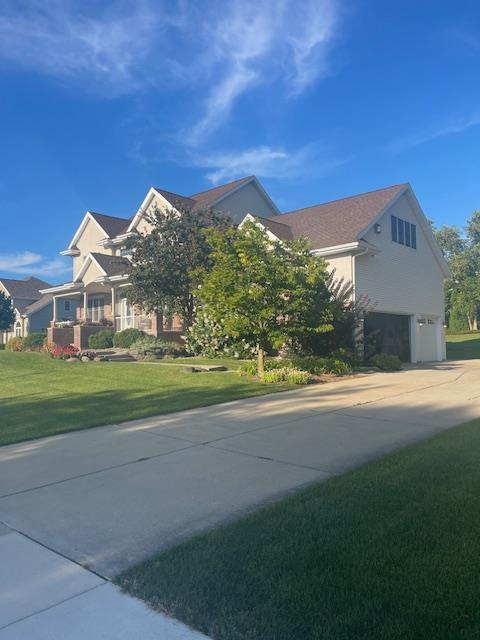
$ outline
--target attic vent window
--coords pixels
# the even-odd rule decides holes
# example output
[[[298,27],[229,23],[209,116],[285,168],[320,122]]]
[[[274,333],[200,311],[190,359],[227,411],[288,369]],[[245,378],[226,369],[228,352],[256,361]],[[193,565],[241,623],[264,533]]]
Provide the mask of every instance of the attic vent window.
[[[393,242],[415,249],[417,248],[417,242],[416,225],[393,215],[391,217],[391,238]]]

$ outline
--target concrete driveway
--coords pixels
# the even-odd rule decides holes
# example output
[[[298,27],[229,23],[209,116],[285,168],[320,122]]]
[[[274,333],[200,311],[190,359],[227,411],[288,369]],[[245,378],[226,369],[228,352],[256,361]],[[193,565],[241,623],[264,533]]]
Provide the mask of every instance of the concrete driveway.
[[[84,566],[108,577],[174,542],[310,483],[335,475],[388,452],[480,415],[480,361],[450,362],[391,374],[374,374],[282,394],[250,399],[148,419],[83,431],[0,448],[0,520],[11,529]]]

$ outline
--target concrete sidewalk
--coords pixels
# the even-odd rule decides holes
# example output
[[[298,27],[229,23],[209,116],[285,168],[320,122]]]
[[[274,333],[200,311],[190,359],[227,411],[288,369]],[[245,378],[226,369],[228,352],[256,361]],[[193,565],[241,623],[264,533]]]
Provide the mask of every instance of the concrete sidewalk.
[[[208,640],[204,636],[165,616],[151,611],[140,601],[123,594],[111,583],[24,536],[1,526],[0,531],[0,640],[159,640]]]
[[[76,432],[0,448],[0,521],[79,564],[107,577],[196,532],[208,528],[311,483],[335,475],[393,450],[480,415],[480,361],[465,361],[403,371],[398,373],[366,375],[326,385],[310,386],[296,391],[249,399],[106,427]]]

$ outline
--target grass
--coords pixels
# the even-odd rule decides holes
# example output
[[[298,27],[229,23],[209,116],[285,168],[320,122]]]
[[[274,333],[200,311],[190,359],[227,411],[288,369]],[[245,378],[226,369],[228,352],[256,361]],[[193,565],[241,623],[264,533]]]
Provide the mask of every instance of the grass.
[[[64,432],[134,419],[284,390],[293,387],[285,385],[265,385],[230,372],[188,373],[181,368],[130,363],[69,363],[52,359],[42,353],[12,353],[0,351],[0,445]],[[238,361],[224,361],[224,364],[238,366]],[[189,363],[197,361],[192,358]]]
[[[196,537],[120,575],[117,580],[123,589],[147,601],[153,608],[168,613],[218,640],[472,640],[480,637],[480,464],[480,420],[476,420],[351,472],[329,480],[224,527]]]
[[[462,359],[476,359],[480,358],[480,332],[473,333],[447,334],[446,338],[447,344],[447,358],[451,360]]]

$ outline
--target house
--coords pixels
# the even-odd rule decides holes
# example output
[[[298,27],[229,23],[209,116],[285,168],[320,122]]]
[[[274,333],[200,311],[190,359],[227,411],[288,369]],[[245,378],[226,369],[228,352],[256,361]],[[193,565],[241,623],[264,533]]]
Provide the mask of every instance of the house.
[[[260,221],[273,237],[280,239],[291,239],[303,236],[310,240],[314,254],[324,258],[337,277],[352,283],[354,300],[368,298],[373,308],[364,321],[363,341],[373,341],[372,351],[396,354],[404,361],[420,362],[445,360],[444,313],[445,307],[443,283],[449,275],[449,268],[437,244],[428,222],[409,184],[400,184],[370,192],[296,210]]]
[[[52,294],[42,294],[40,290],[50,286],[47,282],[34,277],[28,277],[24,279],[12,279],[4,278],[0,279],[0,290],[11,300],[15,315],[14,324],[6,331],[0,332],[0,344],[6,344],[11,337],[26,337],[29,333],[40,332],[47,333],[52,315]]]
[[[128,219],[103,214],[90,211],[85,214],[68,247],[60,254],[72,257],[72,280],[59,286],[45,288],[42,293],[51,295],[53,300],[52,325],[49,331],[49,341],[60,345],[72,343],[79,348],[87,348],[90,334],[109,327],[116,331],[134,327],[154,336],[178,340],[182,333],[182,326],[178,319],[164,317],[160,314],[144,314],[133,309],[126,297],[128,282],[128,260],[126,241],[136,233],[149,233],[150,227],[147,218],[155,209],[186,207],[196,210],[211,207],[220,212],[228,213],[234,222],[240,223],[248,211],[265,218],[280,214],[278,209],[255,177],[251,176],[206,191],[186,196],[155,187],[150,188],[136,213]],[[62,321],[61,310],[66,301],[76,308],[75,320],[70,323]]]
[[[181,337],[182,327],[178,319],[169,320],[160,314],[145,315],[132,308],[125,297],[128,283],[128,258],[126,242],[134,233],[149,233],[148,213],[155,208],[187,207],[196,210],[208,207],[226,213],[238,224],[251,217],[267,230],[271,237],[280,241],[304,236],[311,242],[313,254],[324,257],[336,276],[352,283],[352,295],[356,300],[368,297],[374,309],[364,320],[363,337],[374,351],[398,354],[405,362],[441,360],[445,358],[443,282],[450,272],[410,185],[402,184],[281,214],[257,179],[251,176],[202,192],[186,196],[151,187],[135,215],[127,219],[87,211],[64,254],[73,257],[73,280],[60,286],[47,288],[41,292],[53,296],[53,319],[48,339],[59,344],[73,343],[80,348],[87,347],[89,335],[109,325],[114,330],[136,327],[150,334],[171,339]],[[63,302],[68,300],[77,307],[74,327],[60,321],[60,309]]]

